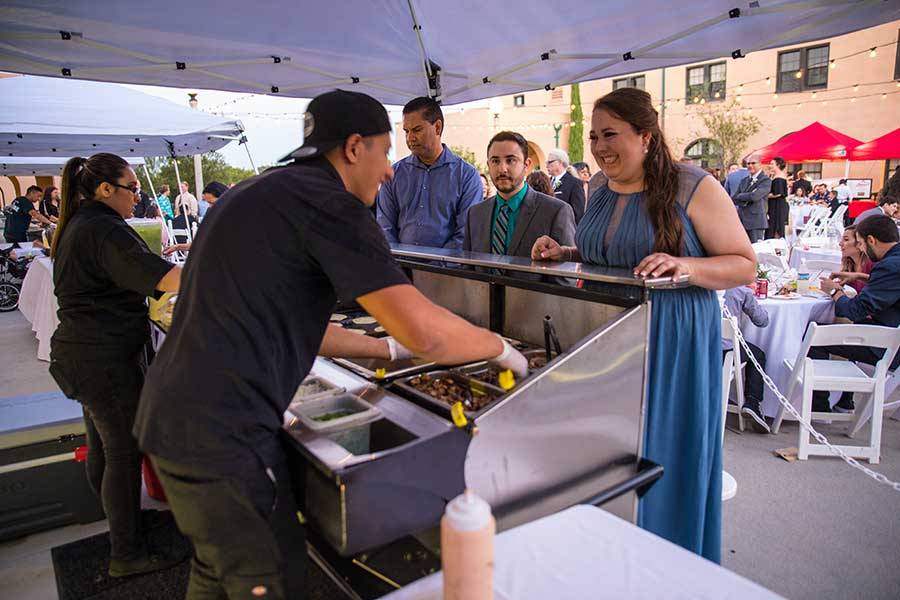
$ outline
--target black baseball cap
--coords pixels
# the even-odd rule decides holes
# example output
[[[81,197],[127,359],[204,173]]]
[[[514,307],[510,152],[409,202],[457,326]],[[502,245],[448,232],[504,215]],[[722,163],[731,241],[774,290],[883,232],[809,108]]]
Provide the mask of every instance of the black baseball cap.
[[[350,135],[357,134],[366,137],[390,132],[392,128],[387,112],[381,103],[367,94],[339,89],[316,96],[308,105],[304,118],[304,144],[282,158],[277,162],[284,162],[292,159],[303,160],[319,156],[344,142]]]

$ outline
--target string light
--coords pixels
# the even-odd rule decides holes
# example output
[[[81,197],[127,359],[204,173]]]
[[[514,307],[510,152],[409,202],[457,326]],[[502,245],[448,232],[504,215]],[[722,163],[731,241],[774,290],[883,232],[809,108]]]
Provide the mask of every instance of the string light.
[[[869,55],[870,58],[876,58],[877,56],[877,49],[876,47],[872,47],[870,50]]]
[[[801,103],[797,103],[796,106],[797,109],[799,109],[803,106],[802,105]]]
[[[855,84],[853,87],[853,91],[855,92],[858,92],[859,90],[859,84]]]
[[[836,63],[835,59],[831,59],[829,62],[829,68],[832,70],[836,68]]]
[[[743,88],[744,86],[743,84],[739,84],[738,88],[738,92],[741,93],[743,92]]]
[[[812,94],[812,99],[816,99],[817,96],[817,92],[813,91]]]
[[[777,101],[779,97],[777,93],[773,94],[773,100]]]
[[[887,95],[886,93],[882,93],[881,97],[882,99],[882,100],[886,99]]]
[[[714,98],[718,99],[719,97],[720,99],[720,92],[717,91],[714,95]]]
[[[794,75],[795,79],[799,79],[798,80],[802,78],[802,70],[798,70]]]
[[[776,112],[777,110],[777,106],[772,106],[771,110],[773,111],[771,112]]]
[[[851,100],[851,102],[855,102],[856,101],[856,97],[852,97]]]
[[[771,77],[766,77],[765,80],[765,82],[767,86],[770,85],[771,81]]]
[[[737,95],[736,98],[736,102],[741,103],[742,101],[742,97],[741,95]]]

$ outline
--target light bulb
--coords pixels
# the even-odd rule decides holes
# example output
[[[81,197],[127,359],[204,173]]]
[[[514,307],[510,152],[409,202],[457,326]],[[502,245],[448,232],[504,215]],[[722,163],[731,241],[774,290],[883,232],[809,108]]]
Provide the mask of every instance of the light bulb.
[[[740,84],[738,87],[738,92],[743,92],[743,84]]]
[[[777,93],[773,95],[773,100],[778,100],[778,95]]]
[[[854,93],[859,91],[859,84],[855,84],[853,88]]]
[[[817,92],[814,91],[812,94],[812,99],[816,99],[817,95]]]
[[[802,70],[798,70],[795,74],[794,77],[797,79],[801,79],[802,77]]]
[[[765,81],[766,85],[770,85],[771,81],[771,77],[766,77]]]
[[[694,97],[693,100],[694,103],[698,103],[699,101],[699,97]]]
[[[800,109],[802,105],[801,103],[797,103],[796,108],[799,109]]]
[[[823,106],[827,106],[828,105],[828,101],[826,100],[822,102]]]
[[[869,56],[871,58],[876,58],[877,56],[877,51],[876,47],[874,47],[870,49]]]
[[[856,101],[856,97],[852,97],[854,98],[851,98],[851,103],[855,102]]]
[[[739,104],[742,100],[742,96],[738,95],[737,97],[736,95],[736,100]]]
[[[886,99],[887,94],[885,93],[883,93],[881,97],[882,99]]]
[[[704,105],[706,101],[705,99],[701,99],[700,102],[701,106],[703,103]]]
[[[772,106],[772,112],[776,112],[777,111],[777,107],[776,106]]]
[[[720,94],[721,93],[717,92],[714,94],[714,98],[720,98]]]
[[[832,70],[836,68],[836,63],[834,59],[833,59],[829,61],[829,68],[832,69]]]

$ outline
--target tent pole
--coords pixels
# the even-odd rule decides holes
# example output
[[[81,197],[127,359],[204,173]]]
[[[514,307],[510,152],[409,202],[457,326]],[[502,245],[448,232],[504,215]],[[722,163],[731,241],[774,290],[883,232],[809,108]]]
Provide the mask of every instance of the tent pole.
[[[185,218],[185,227],[187,231],[188,242],[192,244],[192,238],[191,229],[188,217],[188,211],[185,206],[185,202],[181,199],[180,205],[180,209]],[[181,179],[176,156],[175,156],[173,152],[171,158],[174,165],[177,183],[180,192]],[[181,197],[182,193],[179,193],[179,195],[176,199]]]
[[[156,195],[152,180],[146,165],[146,156],[145,161],[143,165],[143,169],[146,177],[154,200],[156,200],[157,195]]]
[[[255,174],[259,175],[259,172],[254,162],[248,146],[245,142],[244,144],[243,144],[252,168]]]
[[[850,162],[848,158],[845,162],[844,178],[846,179],[849,178],[850,164]]]

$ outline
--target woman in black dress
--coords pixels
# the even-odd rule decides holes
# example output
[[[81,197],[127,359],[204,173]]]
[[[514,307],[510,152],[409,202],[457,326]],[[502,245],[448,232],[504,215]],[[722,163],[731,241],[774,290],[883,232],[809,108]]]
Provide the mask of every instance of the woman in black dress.
[[[774,157],[770,162],[770,166],[773,170],[771,190],[768,196],[768,227],[766,233],[766,239],[777,238],[783,238],[785,234],[785,226],[788,220],[789,208],[786,200],[788,189],[785,171],[786,163],[782,157]]]

